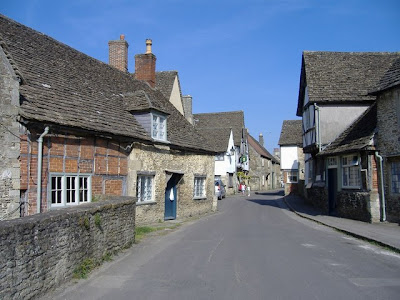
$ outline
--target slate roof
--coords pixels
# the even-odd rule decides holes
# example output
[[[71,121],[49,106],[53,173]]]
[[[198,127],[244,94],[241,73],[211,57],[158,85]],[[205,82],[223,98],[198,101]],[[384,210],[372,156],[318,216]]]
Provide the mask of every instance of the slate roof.
[[[400,58],[400,52],[331,52],[303,51],[297,114],[297,116],[301,116],[303,106],[305,87],[308,86],[308,94],[310,103],[328,103],[349,102],[374,101],[376,97],[368,93],[377,86],[379,81],[396,59]]]
[[[23,78],[23,82],[20,87],[21,116],[27,120],[59,125],[87,130],[96,134],[102,134],[106,133],[112,136],[125,137],[132,139],[138,139],[145,142],[153,142],[149,135],[136,120],[131,111],[151,108],[169,114],[167,129],[168,141],[174,146],[203,151],[212,151],[202,137],[193,127],[157,89],[152,89],[147,83],[134,79],[132,75],[121,71],[86,55],[41,33],[16,22],[0,14],[0,45],[4,45],[8,52],[12,55],[13,61]]]
[[[386,72],[379,82],[378,84],[372,93],[372,94],[376,94],[379,92],[384,91],[393,87],[400,85],[400,58],[394,61],[394,62]]]
[[[302,147],[303,143],[302,136],[303,132],[302,125],[302,120],[284,120],[282,126],[280,137],[278,144],[278,145],[282,146],[295,145],[299,147]]]
[[[377,120],[377,106],[375,102],[371,107],[354,122],[336,139],[329,145],[320,153],[318,154],[323,156],[327,155],[340,154],[364,150],[374,150],[373,138],[375,133],[376,126]]]
[[[212,145],[214,150],[218,152],[223,152],[227,150],[231,128],[233,132],[234,144],[239,147],[241,143],[243,129],[245,128],[244,119],[244,115],[243,111],[233,111],[231,112],[203,113],[199,114],[194,114],[193,117],[195,128],[208,140],[210,145]]]
[[[160,72],[156,72],[156,88],[161,91],[164,96],[168,99],[169,99],[172,92],[173,87],[175,79],[178,75],[178,71],[158,71]],[[179,81],[178,79],[178,83],[179,85]]]
[[[266,149],[253,137],[249,134],[248,133],[247,138],[248,144],[261,156],[265,158],[269,159],[276,163],[279,163],[277,159]],[[251,157],[250,158],[251,160]]]

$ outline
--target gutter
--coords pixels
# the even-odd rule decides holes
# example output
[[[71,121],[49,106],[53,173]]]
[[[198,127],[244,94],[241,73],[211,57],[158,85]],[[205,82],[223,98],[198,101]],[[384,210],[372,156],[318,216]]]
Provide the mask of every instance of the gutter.
[[[381,200],[382,210],[381,221],[384,222],[386,221],[386,210],[385,195],[384,190],[383,171],[383,157],[378,154],[378,151],[375,152],[375,156],[379,161],[379,174],[378,172],[379,180],[379,184]]]
[[[42,164],[43,156],[42,158],[43,144],[43,137],[47,134],[49,130],[49,126],[46,126],[44,131],[40,136],[38,140],[38,155],[37,174],[37,213],[41,213],[41,196],[42,184],[41,185],[42,178],[41,180],[42,174]]]

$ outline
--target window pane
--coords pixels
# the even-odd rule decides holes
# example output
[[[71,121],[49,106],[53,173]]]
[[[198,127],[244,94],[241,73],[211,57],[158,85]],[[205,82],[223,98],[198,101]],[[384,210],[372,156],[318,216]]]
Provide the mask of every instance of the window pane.
[[[147,201],[152,201],[153,197],[152,195],[153,193],[153,176],[138,176],[137,183],[137,194],[138,202]]]
[[[391,192],[393,193],[400,194],[400,162],[392,162],[391,165]]]
[[[53,176],[55,177],[51,177],[51,203],[54,204],[61,204],[62,202],[62,176]]]

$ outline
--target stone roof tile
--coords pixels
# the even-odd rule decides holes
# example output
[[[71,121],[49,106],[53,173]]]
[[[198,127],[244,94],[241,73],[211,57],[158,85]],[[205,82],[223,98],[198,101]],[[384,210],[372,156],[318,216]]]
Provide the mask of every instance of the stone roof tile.
[[[137,104],[137,109],[155,109],[169,114],[167,129],[167,134],[170,145],[202,151],[211,151],[209,147],[202,137],[193,127],[157,89],[152,89],[147,83],[134,79],[132,74],[120,71],[104,63],[86,55],[41,33],[18,23],[0,14],[0,29],[2,41],[6,46],[24,80],[20,87],[21,113],[22,117],[29,120],[88,130],[92,132],[105,133],[152,142],[151,137],[137,121],[131,112]],[[144,98],[139,96],[133,97],[138,91],[142,91],[148,98],[150,102],[143,102]],[[125,108],[130,97],[129,109]]]
[[[280,137],[278,144],[282,146],[289,145],[295,145],[301,147],[303,143],[302,138],[303,131],[302,128],[302,120],[284,120],[282,126]]]

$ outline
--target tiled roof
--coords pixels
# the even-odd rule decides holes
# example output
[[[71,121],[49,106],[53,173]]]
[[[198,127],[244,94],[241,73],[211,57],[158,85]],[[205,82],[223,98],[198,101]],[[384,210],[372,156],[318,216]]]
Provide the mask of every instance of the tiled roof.
[[[120,71],[104,63],[90,57],[45,35],[0,15],[0,39],[6,46],[24,80],[20,87],[21,113],[22,117],[29,120],[82,129],[101,134],[106,133],[111,135],[152,142],[151,138],[135,119],[130,111],[137,109],[155,109],[169,114],[167,129],[167,136],[172,146],[209,151],[207,144],[203,141],[201,136],[157,89],[152,89],[148,84],[133,78],[132,74]]]
[[[363,150],[374,150],[373,139],[375,133],[377,118],[377,107],[375,102],[372,106],[351,125],[336,139],[322,151],[319,155],[328,155],[345,153]]]
[[[248,133],[247,138],[248,144],[261,156],[271,160],[275,162],[278,162],[276,158],[266,149],[253,137],[249,134]]]
[[[300,147],[302,147],[302,142],[303,144],[302,137],[303,132],[302,127],[302,120],[284,120],[282,126],[280,137],[278,144],[282,146],[289,145],[296,145]]]
[[[373,94],[375,94],[381,91],[383,91],[393,87],[396,86],[400,85],[400,58],[396,59],[389,69],[386,72],[379,82],[375,89],[374,90]]]
[[[297,115],[301,116],[304,98],[305,87],[308,86],[308,94],[310,103],[337,102],[348,102],[371,101],[375,100],[375,96],[367,94],[377,86],[379,81],[395,60],[400,58],[400,52],[388,53],[390,52],[319,52],[303,51],[299,95],[298,102]]]
[[[242,137],[242,132],[245,127],[244,120],[244,115],[243,111],[234,111],[230,112],[206,113],[194,114],[193,116],[195,127],[209,142],[213,147],[214,150],[220,152],[226,151],[228,146],[230,131],[232,128],[235,146],[240,146]]]
[[[176,71],[159,71],[161,72],[156,72],[156,88],[160,90],[167,99],[169,99],[172,92],[173,87],[176,76],[177,78],[178,72]]]

